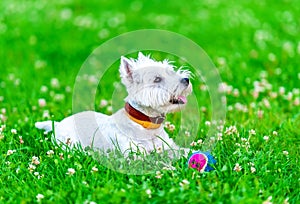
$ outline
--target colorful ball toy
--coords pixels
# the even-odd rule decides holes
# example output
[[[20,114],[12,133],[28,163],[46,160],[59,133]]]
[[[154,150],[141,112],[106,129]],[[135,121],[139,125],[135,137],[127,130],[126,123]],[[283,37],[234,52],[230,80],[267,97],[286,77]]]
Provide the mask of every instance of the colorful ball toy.
[[[198,151],[196,152],[195,152],[189,157],[188,162],[188,167],[191,168],[197,169],[200,172],[204,172],[204,171],[208,172],[214,169],[212,166],[213,165],[217,162],[216,161],[213,157],[209,152],[202,152]]]

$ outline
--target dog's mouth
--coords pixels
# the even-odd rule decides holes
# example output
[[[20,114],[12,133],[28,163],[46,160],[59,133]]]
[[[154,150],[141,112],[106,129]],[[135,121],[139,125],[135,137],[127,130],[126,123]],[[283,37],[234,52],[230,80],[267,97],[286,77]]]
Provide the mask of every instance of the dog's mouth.
[[[185,96],[179,96],[177,97],[173,96],[170,100],[169,102],[172,104],[186,104],[187,102],[187,100]]]

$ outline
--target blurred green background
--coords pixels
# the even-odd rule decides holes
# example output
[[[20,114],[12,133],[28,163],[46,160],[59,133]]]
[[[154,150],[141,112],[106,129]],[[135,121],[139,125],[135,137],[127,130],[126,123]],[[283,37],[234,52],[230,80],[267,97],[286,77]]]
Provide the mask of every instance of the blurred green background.
[[[5,73],[18,70],[19,74],[24,74],[31,70],[33,75],[40,67],[44,68],[47,74],[68,72],[72,77],[85,59],[93,49],[110,38],[126,32],[138,29],[150,28],[165,29],[179,33],[188,37],[200,45],[216,61],[216,57],[224,57],[229,66],[221,69],[222,76],[234,82],[244,81],[243,77],[237,74],[239,70],[243,70],[244,76],[252,76],[257,69],[265,69],[272,74],[272,70],[284,63],[285,67],[281,68],[297,71],[298,67],[292,66],[292,59],[299,56],[299,15],[300,9],[298,0],[272,1],[242,1],[238,3],[234,1],[216,1],[212,0],[200,1],[160,1],[156,0],[148,1],[114,1],[92,0],[88,1],[68,0],[39,1],[15,0],[1,0],[0,15],[1,70]],[[270,61],[270,53],[275,55],[275,62]],[[295,76],[286,76],[281,79],[290,79]]]
[[[164,29],[179,33],[191,39],[202,47],[212,59],[218,68],[223,80],[229,82],[233,87],[240,86],[250,89],[249,81],[258,79],[262,70],[266,72],[274,89],[278,88],[283,80],[285,87],[291,89],[299,79],[299,65],[298,61],[300,50],[300,22],[299,17],[300,9],[298,0],[288,0],[277,2],[265,0],[249,1],[219,1],[211,0],[186,2],[182,1],[114,1],[92,0],[87,1],[71,0],[36,1],[18,0],[1,0],[0,5],[0,51],[1,81],[7,80],[9,74],[13,73],[19,80],[24,91],[22,96],[14,95],[20,100],[26,96],[30,99],[43,83],[53,77],[58,78],[63,86],[74,84],[75,77],[83,62],[93,50],[107,40],[125,32],[147,28]],[[33,79],[35,83],[25,83]],[[2,84],[2,93],[6,86]]]

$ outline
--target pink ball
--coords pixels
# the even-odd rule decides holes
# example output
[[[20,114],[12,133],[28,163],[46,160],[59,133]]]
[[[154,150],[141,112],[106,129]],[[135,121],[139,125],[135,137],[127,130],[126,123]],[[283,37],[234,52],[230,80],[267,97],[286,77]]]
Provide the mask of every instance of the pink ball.
[[[189,168],[193,168],[196,169],[200,172],[204,172],[205,169],[208,163],[208,157],[203,153],[199,152],[195,152],[195,153],[191,155],[188,161],[188,164]]]

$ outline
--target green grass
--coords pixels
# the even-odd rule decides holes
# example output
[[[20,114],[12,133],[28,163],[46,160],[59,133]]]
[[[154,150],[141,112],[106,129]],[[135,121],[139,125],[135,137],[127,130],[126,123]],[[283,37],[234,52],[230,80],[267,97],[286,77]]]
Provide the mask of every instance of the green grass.
[[[5,125],[0,132],[0,203],[36,203],[38,193],[43,195],[42,203],[88,203],[92,201],[98,203],[261,203],[268,201],[275,203],[299,203],[300,199],[299,183],[300,109],[299,103],[300,75],[300,24],[299,17],[300,9],[298,0],[288,0],[277,2],[267,0],[245,1],[240,3],[233,1],[169,1],[104,1],[59,0],[49,1],[1,0],[0,8],[0,126]],[[48,111],[52,119],[60,120],[72,113],[72,92],[76,76],[83,62],[94,49],[107,40],[122,33],[145,28],[165,29],[184,35],[199,44],[209,55],[219,70],[222,80],[236,91],[226,92],[227,102],[226,120],[222,131],[222,139],[217,142],[212,152],[217,161],[214,171],[201,174],[186,167],[186,160],[183,158],[172,163],[176,170],[161,170],[162,178],[156,178],[156,174],[138,175],[129,175],[116,172],[104,166],[91,156],[79,150],[64,150],[51,142],[51,135],[45,135],[34,128],[34,121],[43,120],[44,111]],[[192,127],[182,127],[191,132],[196,139],[205,138],[209,128],[205,122],[211,120],[210,98],[207,92],[200,89],[201,80],[196,78],[193,82],[195,94],[200,101],[199,107],[205,107],[208,111],[199,113],[200,127],[199,131],[192,131]],[[102,112],[109,113],[107,107],[99,108],[100,99],[110,100],[114,87],[110,85],[119,80],[116,63],[104,79],[97,93],[95,108]],[[257,98],[253,97],[254,83],[260,83],[265,89]],[[168,118],[176,127],[175,133],[179,132],[180,115],[176,114]],[[34,155],[38,157],[39,163],[32,172],[28,169]],[[60,84],[58,88],[51,86],[51,78],[57,78]],[[40,98],[46,99],[47,105],[41,108],[37,105]],[[67,176],[68,167],[76,170],[75,174]],[[229,126],[236,126],[237,132],[228,131]],[[155,53],[154,57],[163,58],[165,54]],[[234,170],[236,164],[240,164],[241,171]],[[41,91],[42,86],[49,88],[46,92]],[[190,184],[179,185],[186,179]],[[47,155],[48,150],[53,150],[53,155]],[[251,129],[255,130],[255,134],[248,134]],[[11,129],[16,129],[17,134],[12,134]],[[202,145],[194,149],[206,149]],[[16,150],[10,156],[8,150]],[[20,143],[20,135],[25,143]],[[99,171],[91,171],[95,166]]]

